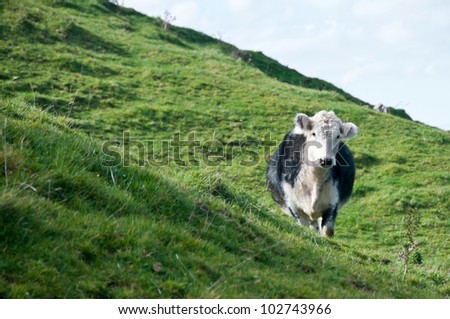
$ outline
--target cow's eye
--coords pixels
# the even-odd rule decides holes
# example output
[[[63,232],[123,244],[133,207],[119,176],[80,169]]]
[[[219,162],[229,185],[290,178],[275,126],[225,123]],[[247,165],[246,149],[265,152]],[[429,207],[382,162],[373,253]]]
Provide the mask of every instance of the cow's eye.
[[[316,135],[313,131],[312,136],[316,136]]]

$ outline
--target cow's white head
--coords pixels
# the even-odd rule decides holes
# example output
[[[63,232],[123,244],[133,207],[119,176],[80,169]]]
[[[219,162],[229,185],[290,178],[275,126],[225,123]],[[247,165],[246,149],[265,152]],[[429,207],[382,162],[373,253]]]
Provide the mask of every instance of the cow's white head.
[[[303,161],[306,165],[326,168],[336,165],[336,155],[339,149],[340,142],[350,139],[358,135],[358,129],[356,125],[352,123],[344,123],[337,117],[333,111],[321,111],[310,117],[301,113],[297,114],[294,120],[295,127],[294,133],[299,134],[303,134],[306,138],[303,151],[304,151]]]

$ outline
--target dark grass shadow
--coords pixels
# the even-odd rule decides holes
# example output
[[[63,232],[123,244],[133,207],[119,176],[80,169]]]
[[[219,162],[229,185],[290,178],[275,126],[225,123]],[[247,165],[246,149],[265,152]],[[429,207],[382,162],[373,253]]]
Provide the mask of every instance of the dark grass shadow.
[[[174,45],[187,49],[192,49],[192,47],[188,45],[175,36],[168,32],[170,32],[171,31],[166,31],[166,33],[158,33],[158,37],[159,39]]]
[[[98,65],[87,64],[77,60],[73,59],[67,59],[61,61],[59,68],[63,70],[68,71],[72,73],[76,73],[93,77],[102,78],[118,75],[120,74],[120,72],[112,69],[103,65],[97,64]]]
[[[129,56],[129,52],[124,48],[115,43],[108,41],[103,38],[98,36],[92,32],[74,23],[71,23],[66,27],[64,40],[69,43],[80,47],[85,49],[101,53],[107,53],[114,54],[122,56]]]
[[[53,6],[57,7],[66,8],[72,9],[81,12],[86,12],[86,8],[85,6],[81,6],[73,2],[58,0],[60,1],[53,1]]]
[[[9,4],[9,1],[11,0],[4,0],[0,1],[0,14],[2,14],[5,10]],[[1,27],[0,29],[0,35],[1,33]]]
[[[170,32],[176,35],[179,39],[188,43],[197,44],[215,44],[219,41],[218,40],[212,37],[207,35],[200,32],[197,32],[190,29],[180,27],[172,26],[170,30]]]
[[[377,190],[377,188],[371,186],[365,185],[360,185],[362,186],[355,187],[352,193],[352,197],[355,198],[362,198],[371,193]]]
[[[24,203],[19,203],[19,198],[15,197],[16,198],[6,198],[0,199],[0,243],[2,243],[2,247],[8,247],[8,249],[13,251],[22,250],[33,242],[38,233],[42,232],[41,228],[42,228],[41,222],[34,217],[34,212],[31,206]]]
[[[33,41],[38,42],[44,44],[55,44],[59,39],[47,31],[39,27],[43,20],[43,16],[39,13],[33,12],[26,12],[25,14],[17,18],[14,25],[1,25],[0,21],[0,34],[4,40],[13,36],[14,41],[17,41],[16,37],[24,37],[29,41]]]
[[[368,168],[379,165],[382,163],[381,159],[371,154],[363,152],[359,153],[360,152],[354,152],[353,156],[354,156],[356,167],[358,169]]]

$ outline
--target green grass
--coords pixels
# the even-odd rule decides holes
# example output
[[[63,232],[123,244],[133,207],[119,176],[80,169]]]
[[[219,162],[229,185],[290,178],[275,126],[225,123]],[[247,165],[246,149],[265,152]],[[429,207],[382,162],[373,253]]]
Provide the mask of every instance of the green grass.
[[[450,133],[397,117],[365,109],[355,99],[339,89],[320,87],[326,81],[305,82],[303,75],[278,65],[264,69],[262,62],[276,63],[266,57],[252,63],[238,57],[237,48],[192,30],[174,27],[164,32],[160,20],[144,16],[128,9],[119,9],[103,1],[6,1],[0,10],[0,126],[1,130],[0,163],[0,296],[8,298],[40,297],[97,298],[273,297],[290,298],[449,298],[449,282]],[[296,225],[276,208],[265,187],[266,156],[291,128],[292,119],[296,112],[311,114],[322,109],[333,109],[343,120],[355,122],[360,127],[360,137],[348,143],[356,159],[357,175],[353,198],[338,216],[335,239],[329,240]],[[153,140],[159,153],[162,140],[171,140],[178,131],[183,141],[193,132],[200,144],[216,147],[227,156],[213,165],[178,166],[169,152],[170,164],[159,168],[151,165],[140,166],[136,141],[122,146],[131,150],[130,166],[106,166],[101,144],[109,140],[120,140],[126,130],[133,140]],[[399,257],[410,242],[408,231],[418,245],[410,255],[406,276],[404,261]],[[181,160],[187,160],[190,150],[181,148]],[[204,155],[206,149],[196,148],[197,156]],[[411,219],[417,211],[420,219]]]

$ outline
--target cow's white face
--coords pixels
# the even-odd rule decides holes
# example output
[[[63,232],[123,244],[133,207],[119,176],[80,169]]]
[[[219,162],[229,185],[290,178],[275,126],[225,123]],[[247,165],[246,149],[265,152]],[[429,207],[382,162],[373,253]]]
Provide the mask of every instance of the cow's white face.
[[[309,166],[313,166],[326,168],[336,165],[336,155],[338,151],[340,142],[350,139],[358,135],[358,129],[354,123],[344,123],[335,115],[333,111],[320,111],[312,117],[302,114],[297,114],[294,120],[295,127],[293,133],[305,135],[306,139],[303,150],[303,163]]]

